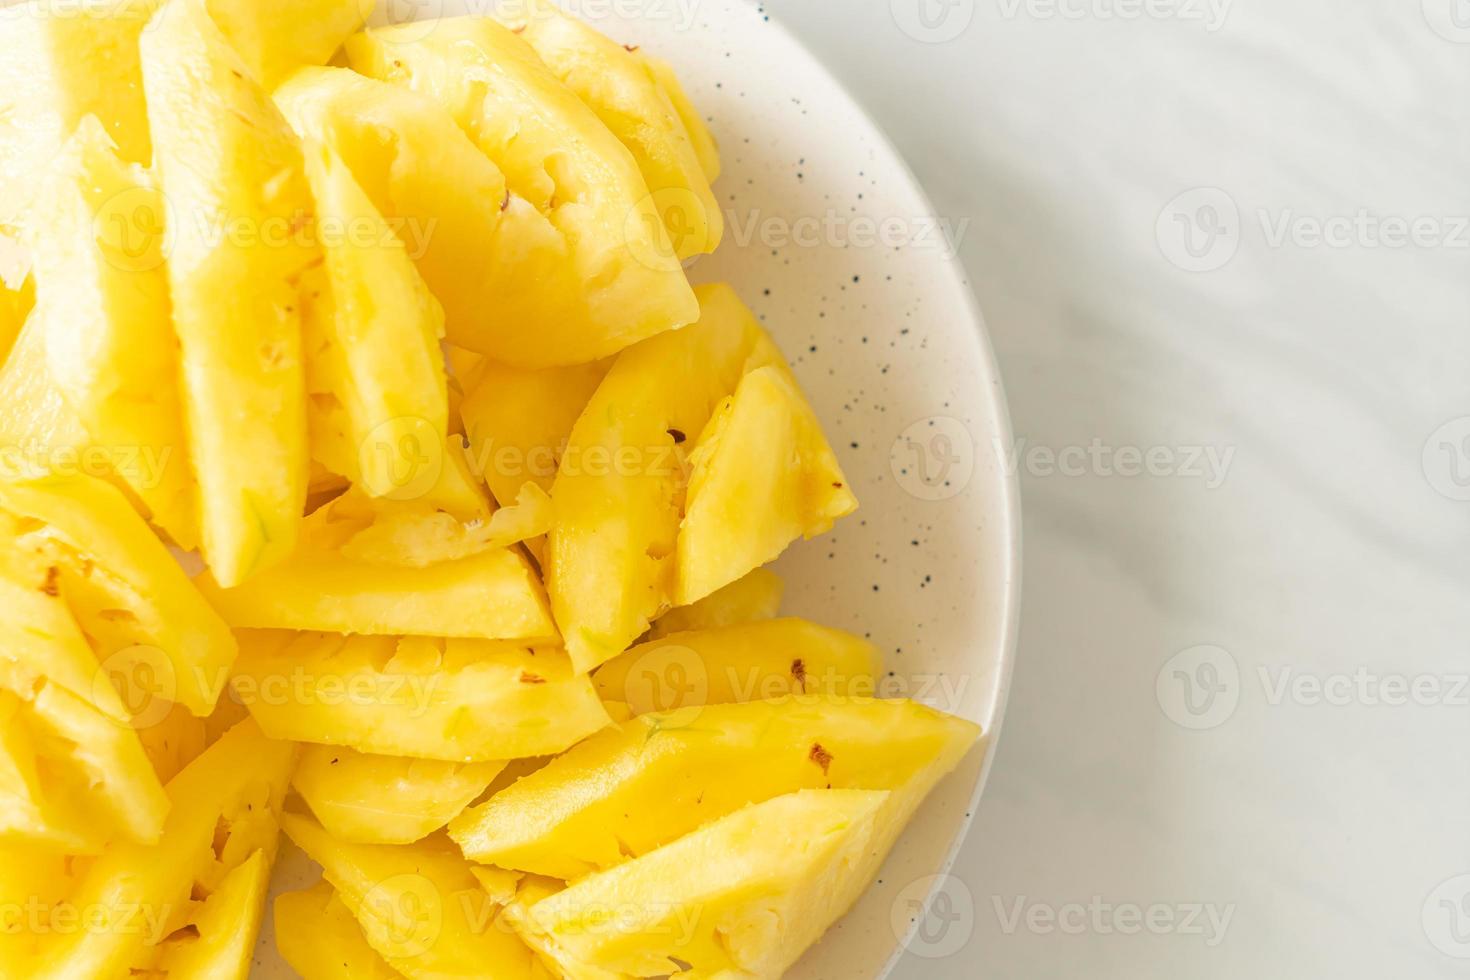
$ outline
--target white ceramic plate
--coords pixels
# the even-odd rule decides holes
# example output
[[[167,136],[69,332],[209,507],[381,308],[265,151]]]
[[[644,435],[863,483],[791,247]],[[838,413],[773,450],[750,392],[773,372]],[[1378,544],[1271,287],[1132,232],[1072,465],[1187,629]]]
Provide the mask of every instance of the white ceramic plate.
[[[932,883],[946,870],[970,822],[1001,722],[1015,641],[1019,587],[1019,519],[1016,483],[1004,468],[1011,437],[1001,386],[978,309],[929,202],[891,144],[815,58],[752,3],[741,0],[562,0],[563,5],[619,40],[640,45],[672,62],[721,143],[725,170],[716,190],[730,224],[721,251],[694,267],[695,279],[731,281],[763,319],[789,357],[827,430],[863,507],[831,535],[795,547],[777,566],[788,582],[788,612],[868,635],[890,654],[886,693],[911,696],[982,724],[988,745],[938,788],[912,823],[868,895],[791,973],[796,980],[860,980],[887,974]],[[385,19],[427,18],[493,9],[493,0],[401,0]],[[273,980],[295,976],[275,953],[268,912],[254,976]],[[298,888],[316,877],[299,854],[286,853],[276,883]]]

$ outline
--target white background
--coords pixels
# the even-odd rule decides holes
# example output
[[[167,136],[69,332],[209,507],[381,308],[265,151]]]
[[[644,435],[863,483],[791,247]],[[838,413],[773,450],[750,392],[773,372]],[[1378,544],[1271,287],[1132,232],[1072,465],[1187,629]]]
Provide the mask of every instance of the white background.
[[[767,6],[826,62],[893,137],[946,218],[963,227],[960,250],[997,346],[1019,440],[1025,526],[1025,608],[1015,685],[994,775],[934,927],[898,968],[896,978],[1417,978],[1470,976],[1470,935],[1470,854],[1470,575],[1470,445],[1470,364],[1470,3],[1459,0],[1162,0],[779,0]],[[1128,476],[1133,451],[1154,451],[1154,475]]]

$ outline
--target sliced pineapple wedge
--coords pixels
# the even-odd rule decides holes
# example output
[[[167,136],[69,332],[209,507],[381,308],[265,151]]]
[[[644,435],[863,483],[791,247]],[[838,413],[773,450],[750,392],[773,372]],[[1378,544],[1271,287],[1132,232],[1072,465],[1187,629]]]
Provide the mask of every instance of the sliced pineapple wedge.
[[[28,278],[18,289],[12,289],[0,279],[0,366],[5,363],[34,305],[34,280]]]
[[[275,850],[257,849],[244,861],[227,871],[216,888],[201,901],[193,904],[186,919],[154,953],[151,967],[131,970],[130,980],[245,980],[249,975],[262,920]]]
[[[308,817],[288,813],[282,821],[286,834],[323,868],[324,876],[356,918],[369,945],[394,969],[412,980],[493,977],[497,980],[518,980],[535,977],[535,955],[500,919],[502,910],[479,884],[466,861],[445,837],[433,837],[409,846],[354,844],[336,839]]]
[[[0,510],[18,520],[10,525],[16,545],[41,564],[95,646],[105,670],[127,672],[141,662],[156,675],[159,692],[135,692],[146,700],[127,705],[136,714],[158,696],[184,705],[197,716],[209,715],[217,702],[236,651],[235,639],[168,551],[115,487],[88,477],[49,476],[28,480],[0,481]]]
[[[639,857],[745,805],[806,788],[891,789],[907,783],[923,771],[949,772],[979,736],[978,727],[912,702],[816,697],[716,706],[645,715],[599,733],[451,822],[450,833],[471,860],[562,879],[573,879]]]
[[[566,656],[554,648],[533,648],[516,643],[422,638],[348,637],[326,634],[245,631],[241,633],[242,651],[234,680],[235,696],[245,704],[267,733],[277,738],[351,747],[367,753],[461,762],[480,762],[556,754],[610,723],[589,679],[574,673]]]
[[[509,0],[497,6],[496,17],[525,39],[557,77],[587,105],[632,154],[650,190],[676,257],[681,261],[716,250],[722,236],[724,220],[706,172],[684,120],[668,94],[636,50],[627,48],[544,0]]]
[[[645,68],[671,102],[684,125],[707,181],[712,184],[719,178],[722,169],[718,146],[704,119],[687,93],[673,67],[666,61],[641,50],[635,52],[643,61]]]
[[[747,373],[734,393],[715,413],[695,448],[683,519],[678,538],[678,581],[674,596],[675,605],[690,605],[779,556],[794,539],[814,537],[831,529],[836,520],[857,510],[857,502],[815,415],[785,366],[766,366]]]
[[[87,867],[65,903],[77,914],[104,915],[103,927],[40,936],[29,976],[50,978],[127,976],[131,970],[146,971],[153,966],[159,942],[192,924],[205,936],[197,917],[210,895],[220,892],[234,871],[262,852],[267,869],[275,858],[279,815],[295,753],[294,745],[264,739],[256,725],[248,720],[233,728],[167,785],[171,809],[157,845],[116,843]],[[230,884],[260,899],[248,874]],[[222,939],[229,930],[211,927],[211,934]],[[254,946],[252,938],[240,945]]]
[[[553,241],[547,241],[540,222],[524,222],[527,231],[510,241],[530,243],[548,260],[538,268],[570,277],[569,288],[544,282],[500,296],[503,328],[455,343],[522,368],[582,363],[610,355],[638,341],[697,319],[698,307],[637,161],[597,116],[540,59],[524,40],[496,21],[476,16],[439,20],[429,32],[414,24],[374,29],[349,39],[345,47],[352,67],[366,75],[404,85],[436,100],[500,170],[511,193],[550,223]],[[554,317],[545,300],[550,290],[561,290],[565,309]],[[507,198],[507,221],[518,211]],[[557,239],[566,245],[562,255],[554,256]],[[537,330],[524,330],[526,322],[537,323]],[[533,301],[516,308],[523,296]]]
[[[28,320],[18,334],[0,373],[0,448],[7,454],[16,474],[41,475],[49,471],[48,462],[68,452],[81,453],[87,446],[87,434],[50,374],[47,362],[45,333],[41,323]],[[112,480],[116,480],[109,467],[94,475]]]
[[[348,37],[360,30],[376,6],[375,0],[204,0],[208,13],[238,53],[253,77],[268,90],[274,88],[299,66],[325,64]]]
[[[353,843],[410,844],[442,828],[481,795],[507,765],[500,761],[464,763],[365,754],[343,746],[306,745],[292,783],[329,834]]]
[[[686,479],[682,452],[705,427],[719,402],[734,391],[743,375],[758,367],[782,363],[778,349],[727,286],[700,288],[703,315],[697,324],[647,341],[620,354],[574,427],[552,491],[557,520],[548,541],[547,582],[555,615],[578,669],[589,670],[621,653],[670,605],[675,583],[674,559]]]
[[[810,694],[869,697],[878,693],[878,676],[882,666],[881,655],[871,643],[850,633],[796,618],[779,618],[673,633],[636,646],[597,670],[593,677],[598,693],[605,701],[626,703],[635,714]]]
[[[306,275],[321,255],[307,235],[313,207],[298,143],[279,113],[199,2],[171,0],[155,16],[140,40],[143,79],[160,186],[169,203],[169,277],[183,366],[185,419],[200,494],[203,552],[217,580],[229,587],[286,558],[293,548],[306,498],[308,452],[301,332]]]
[[[338,155],[329,147],[309,139],[305,148],[306,172],[316,200],[316,216],[325,262],[327,288],[312,298],[306,320],[306,375],[314,406],[323,401],[345,414],[345,426],[313,425],[313,431],[339,438],[337,446],[314,446],[317,458],[374,497],[396,497],[417,483],[419,461],[441,448],[448,434],[448,395],[442,350],[443,312],[414,267],[405,250]]]
[[[189,466],[178,386],[179,365],[163,257],[164,200],[142,168],[122,163],[97,118],[86,117],[58,157],[32,208],[38,233],[29,236],[38,298],[34,316],[45,336],[47,370],[89,437],[89,444],[107,451],[111,470],[126,481],[154,523],[187,551],[197,544],[196,492]]]
[[[25,214],[39,177],[47,172],[71,133],[86,116],[97,116],[125,162],[148,164],[152,154],[138,55],[138,40],[158,3],[153,0],[104,0],[77,6],[30,0],[6,11],[5,28],[0,34],[0,224],[14,227],[31,222]]]
[[[674,608],[654,622],[649,634],[652,639],[658,639],[674,633],[744,624],[773,619],[779,614],[785,586],[779,575],[767,568],[758,568],[692,604]]]
[[[819,790],[781,796],[731,814],[637,860],[581,880],[527,908],[521,927],[561,952],[569,963],[638,978],[679,973],[704,977],[779,977],[855,900],[870,881],[886,848],[882,847],[891,794],[885,791]]]
[[[274,901],[274,921],[277,946],[283,958],[305,980],[400,980],[402,975],[388,965],[368,943],[351,910],[345,905],[329,882],[322,880],[308,890],[282,893]]]

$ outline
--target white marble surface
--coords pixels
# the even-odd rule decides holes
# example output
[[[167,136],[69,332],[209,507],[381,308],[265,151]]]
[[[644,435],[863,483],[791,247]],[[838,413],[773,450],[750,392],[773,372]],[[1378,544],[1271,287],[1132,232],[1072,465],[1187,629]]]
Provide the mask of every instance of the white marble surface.
[[[1470,420],[1470,387],[1470,4],[1455,0],[1205,0],[775,0],[767,9],[808,43],[896,140],[945,217],[965,227],[961,251],[999,351],[1022,453],[1026,592],[1019,663],[996,770],[946,896],[949,917],[916,943],[895,978],[1421,978],[1470,976],[1470,877],[1470,807],[1470,556],[1466,544]],[[1132,448],[1153,452],[1154,475],[1127,476]],[[1179,237],[1192,226],[1194,257]]]

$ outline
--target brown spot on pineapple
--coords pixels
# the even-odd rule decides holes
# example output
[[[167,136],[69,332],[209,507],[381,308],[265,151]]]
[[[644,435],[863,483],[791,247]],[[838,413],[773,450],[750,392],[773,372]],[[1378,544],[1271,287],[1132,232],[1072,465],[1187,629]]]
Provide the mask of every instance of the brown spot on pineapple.
[[[682,431],[676,428],[669,428],[667,432],[677,445],[683,444],[687,440],[687,435]]]
[[[520,682],[527,684],[543,684],[547,683],[546,679],[534,673],[523,671],[520,676]]]
[[[640,46],[635,44],[625,44],[624,46],[625,50],[631,53],[638,51]]]
[[[60,569],[56,566],[50,566],[47,570],[45,580],[39,590],[50,597],[57,597],[60,593],[59,579],[60,575]]]
[[[793,660],[790,670],[792,676],[797,686],[802,693],[806,693],[807,688],[806,684],[807,678],[807,674],[804,662],[801,658]]]
[[[509,208],[511,201],[511,191],[507,188],[500,206],[500,211],[505,212]]]
[[[820,766],[825,776],[829,774],[830,766],[834,758],[820,743],[814,743],[809,753],[810,760]]]

